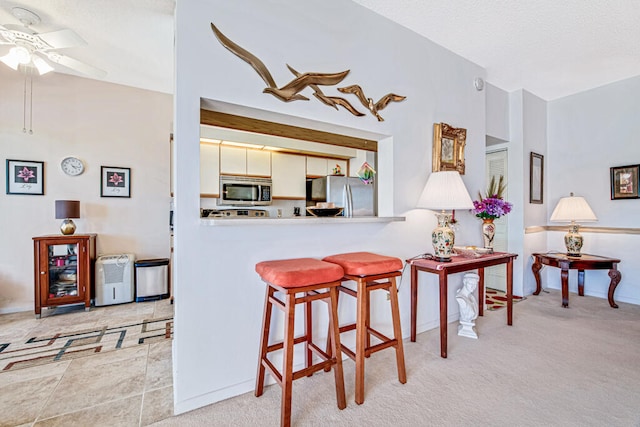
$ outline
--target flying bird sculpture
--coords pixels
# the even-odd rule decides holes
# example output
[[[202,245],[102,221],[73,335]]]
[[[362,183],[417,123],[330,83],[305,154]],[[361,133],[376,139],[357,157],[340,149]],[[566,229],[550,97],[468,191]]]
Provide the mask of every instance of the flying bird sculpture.
[[[356,116],[364,116],[365,114],[360,112],[353,107],[347,100],[341,97],[329,96],[325,95],[322,91],[317,85],[313,84],[309,84],[309,87],[314,90],[314,96],[323,103],[338,110],[338,104],[344,108],[351,113]],[[297,77],[302,75],[292,67],[287,64],[288,69]]]
[[[380,121],[384,121],[384,119],[380,116],[379,111],[383,109],[391,102],[399,102],[405,100],[407,97],[390,93],[382,97],[378,102],[374,103],[373,98],[367,98],[364,94],[364,92],[359,85],[352,85],[342,88],[338,88],[339,92],[346,93],[355,94],[362,104]]]
[[[260,59],[232,41],[228,38],[211,22],[212,30],[216,37],[224,47],[253,67],[268,86],[262,92],[271,94],[281,100],[287,102],[297,100],[307,100],[309,99],[299,93],[307,87],[311,85],[335,85],[341,82],[348,74],[349,70],[336,73],[303,73],[298,75],[292,81],[281,87],[277,86],[271,74],[265,65]]]
[[[266,66],[260,59],[225,36],[212,22],[211,28],[215,36],[224,47],[251,66],[268,86],[263,89],[263,93],[268,93],[285,102],[310,99],[300,93],[308,87],[312,89],[316,98],[323,103],[338,110],[339,105],[355,116],[364,116],[365,114],[357,110],[349,101],[342,97],[325,95],[319,86],[331,86],[336,85],[343,81],[351,70],[347,70],[336,73],[300,73],[287,64],[288,69],[294,74],[295,78],[283,86],[279,87]],[[371,98],[366,98],[360,86],[353,85],[338,89],[341,93],[355,94],[363,105],[380,121],[385,120],[377,113],[386,107],[390,101],[398,102],[403,101],[406,97],[390,93],[386,95],[375,104]]]

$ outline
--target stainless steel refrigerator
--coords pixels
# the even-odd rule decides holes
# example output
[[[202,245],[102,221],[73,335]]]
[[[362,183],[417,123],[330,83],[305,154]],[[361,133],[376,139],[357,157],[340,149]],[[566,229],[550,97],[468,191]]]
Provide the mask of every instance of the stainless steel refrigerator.
[[[334,202],[335,206],[344,208],[343,213],[344,216],[375,216],[377,211],[375,197],[374,184],[365,184],[360,178],[341,176],[329,176],[313,179],[311,185],[311,202]]]

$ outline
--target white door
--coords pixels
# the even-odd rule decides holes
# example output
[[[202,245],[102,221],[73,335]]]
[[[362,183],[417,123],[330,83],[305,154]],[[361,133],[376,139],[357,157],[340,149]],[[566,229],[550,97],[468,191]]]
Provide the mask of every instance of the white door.
[[[505,182],[507,182],[507,187],[503,196],[507,201],[509,191],[507,179],[507,149],[497,151],[487,152],[486,157],[486,188],[492,177],[495,177],[496,183],[502,174],[505,178]],[[506,293],[506,272],[505,265],[500,265],[485,269],[485,287],[500,290]],[[499,218],[494,221],[496,228],[494,240],[494,251],[499,252],[507,252],[507,237],[508,215]]]

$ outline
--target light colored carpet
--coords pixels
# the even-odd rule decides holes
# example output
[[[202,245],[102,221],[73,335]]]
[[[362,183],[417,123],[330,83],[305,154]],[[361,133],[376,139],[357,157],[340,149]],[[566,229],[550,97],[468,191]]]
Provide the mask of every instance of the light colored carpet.
[[[361,406],[354,403],[354,363],[348,359],[344,364],[348,407],[341,411],[337,409],[333,387],[333,375],[321,373],[294,382],[292,421],[297,426],[553,426],[640,426],[640,306],[619,303],[620,309],[609,308],[607,300],[570,294],[570,308],[562,309],[560,292],[552,290],[539,296],[531,296],[514,307],[514,325],[506,326],[506,312],[502,310],[488,312],[477,320],[478,340],[456,336],[457,322],[449,324],[448,359],[439,358],[439,333],[437,329],[418,335],[417,343],[405,342],[408,382],[402,386],[397,380],[393,350],[375,353],[366,362],[366,400]],[[268,387],[263,397],[257,398],[250,393],[158,422],[153,426],[279,426],[280,388],[276,385]]]

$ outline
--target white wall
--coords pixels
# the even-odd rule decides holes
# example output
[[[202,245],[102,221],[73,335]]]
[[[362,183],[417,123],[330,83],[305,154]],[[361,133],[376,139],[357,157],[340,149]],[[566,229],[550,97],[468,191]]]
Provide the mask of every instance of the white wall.
[[[568,196],[570,192],[585,197],[598,219],[597,223],[583,225],[607,227],[639,228],[640,199],[610,200],[610,167],[640,163],[640,145],[636,141],[640,132],[640,102],[640,76],[553,101],[548,103],[548,155],[545,160],[549,185],[545,186],[548,218],[560,198]],[[618,286],[615,295],[615,300],[640,304],[640,289],[634,279],[640,274],[640,265],[637,251],[640,235],[583,233],[584,241],[583,252],[621,259],[622,280]],[[586,271],[585,294],[606,297],[609,281],[606,271]],[[548,238],[548,250],[564,251],[563,232],[550,232]],[[550,269],[546,283],[549,287],[560,288],[560,275]],[[570,275],[570,290],[576,290],[576,276]]]
[[[523,147],[520,157],[522,176],[523,213],[522,224],[523,230],[527,227],[545,225],[547,217],[548,196],[546,190],[549,186],[547,177],[543,176],[543,204],[530,204],[530,153],[534,152],[544,156],[544,175],[548,173],[546,166],[547,152],[547,102],[527,91],[522,91],[522,108],[523,120],[522,125]],[[531,253],[546,252],[546,236],[544,232],[524,234],[522,238],[522,264],[523,270],[520,276],[523,280],[523,295],[530,295],[536,288],[535,280],[531,271],[532,260]]]
[[[54,73],[33,79],[33,134],[22,133],[24,77],[0,63],[0,127],[1,177],[5,179],[6,159],[44,161],[45,195],[6,195],[4,189],[0,194],[0,223],[2,227],[2,243],[0,247],[0,313],[34,310],[33,259],[33,236],[59,233],[60,220],[55,219],[54,201],[58,199],[75,199],[81,202],[81,218],[76,220],[77,233],[97,233],[97,253],[134,253],[138,258],[169,257],[168,211],[169,207],[169,138],[172,115],[171,96],[164,94]],[[100,197],[100,166],[131,167],[132,197],[125,199]],[[69,155],[79,156],[87,167],[82,175],[75,177],[66,176],[60,168],[60,160]]]
[[[344,251],[369,250],[405,258],[432,251],[429,237],[436,220],[430,212],[413,210],[431,169],[433,123],[442,122],[468,129],[465,184],[472,195],[484,188],[485,92],[476,92],[472,79],[485,76],[482,68],[351,2],[335,0],[298,2],[294,0],[268,2],[249,0],[229,2],[220,0],[205,2],[178,2],[176,16],[176,95],[175,100],[176,148],[175,303],[174,375],[175,411],[179,413],[254,389],[264,288],[253,267],[260,260],[306,256],[319,257]],[[372,133],[385,136],[380,144],[378,177],[382,194],[380,212],[406,216],[407,221],[385,224],[301,225],[206,226],[199,220],[198,167],[199,108],[201,97],[224,109],[231,104],[251,114],[295,124],[313,120],[312,126],[326,130],[347,126],[355,134]],[[293,78],[284,65],[288,63],[300,71],[332,72],[351,69],[343,84],[360,84],[368,95],[377,99],[390,92],[408,96],[405,102],[393,103],[381,112],[386,121],[378,122],[371,116],[355,117],[342,110],[336,111],[316,101],[309,89],[305,92],[312,100],[284,103],[262,92],[265,84],[251,67],[220,45],[209,28],[212,20],[226,36],[260,58],[281,85]],[[420,331],[438,326],[438,295],[436,278],[420,274],[419,326]],[[461,211],[458,243],[481,244],[480,222],[468,213]],[[409,335],[409,279],[407,270],[399,291],[404,335]],[[373,320],[384,330],[391,326],[383,302],[379,308],[374,303]],[[459,315],[453,296],[460,283],[460,276],[450,279],[450,321]],[[341,316],[348,317],[354,310],[343,306]],[[326,88],[326,93],[338,94],[335,88]]]
[[[486,135],[492,140],[505,141],[509,141],[510,137],[509,128],[509,93],[489,83],[485,83],[486,97]]]

